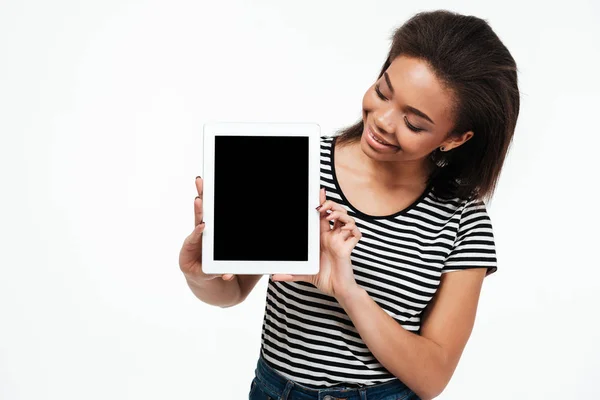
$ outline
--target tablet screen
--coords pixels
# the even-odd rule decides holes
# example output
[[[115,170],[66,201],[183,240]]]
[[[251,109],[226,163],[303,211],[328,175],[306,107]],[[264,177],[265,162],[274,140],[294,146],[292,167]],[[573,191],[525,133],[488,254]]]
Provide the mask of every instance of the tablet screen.
[[[217,136],[215,137],[214,172],[214,213],[213,242],[214,260],[293,261],[308,261],[309,157],[309,138],[301,136]]]

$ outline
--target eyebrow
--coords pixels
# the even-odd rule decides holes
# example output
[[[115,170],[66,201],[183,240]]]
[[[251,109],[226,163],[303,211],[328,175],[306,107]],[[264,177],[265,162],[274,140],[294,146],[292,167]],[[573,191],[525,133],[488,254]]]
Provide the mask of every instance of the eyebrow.
[[[408,105],[405,107],[411,112],[427,120],[433,124],[434,126],[435,124],[429,116],[428,116],[423,112],[418,109]],[[386,82],[392,93],[393,94],[394,94],[394,90],[387,72],[384,72],[384,77]]]

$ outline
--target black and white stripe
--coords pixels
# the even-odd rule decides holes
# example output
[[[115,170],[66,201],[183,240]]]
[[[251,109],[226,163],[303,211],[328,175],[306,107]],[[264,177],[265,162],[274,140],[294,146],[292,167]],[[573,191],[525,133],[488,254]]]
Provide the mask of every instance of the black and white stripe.
[[[333,165],[335,137],[321,136],[321,187],[326,188],[327,198],[343,206],[355,220],[362,237],[352,252],[351,258],[356,281],[380,307],[406,329],[418,334],[420,330],[421,313],[436,292],[442,273],[471,268],[488,268],[488,275],[496,271],[496,256],[491,221],[482,200],[439,199],[428,190],[409,207],[393,215],[382,217],[369,216],[354,208],[339,189]],[[323,294],[313,285],[303,282],[274,282],[269,278],[261,340],[261,352],[266,361],[281,374],[299,383],[314,387],[329,387],[346,383],[371,385],[395,379],[375,358],[363,342],[352,322],[334,298]]]

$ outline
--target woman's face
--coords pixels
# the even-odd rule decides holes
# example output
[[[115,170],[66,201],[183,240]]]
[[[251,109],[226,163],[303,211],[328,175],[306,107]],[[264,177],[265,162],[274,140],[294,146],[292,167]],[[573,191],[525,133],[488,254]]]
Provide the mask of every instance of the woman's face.
[[[473,136],[472,132],[468,132],[459,137],[447,137],[447,133],[452,129],[454,123],[451,108],[453,101],[452,93],[443,88],[441,84],[425,62],[414,58],[400,56],[395,58],[381,78],[367,90],[363,98],[363,120],[365,128],[361,140],[361,146],[364,152],[372,158],[383,161],[413,161],[425,158],[438,147],[443,146],[447,150],[458,146]],[[370,136],[371,130],[392,147],[377,145]]]

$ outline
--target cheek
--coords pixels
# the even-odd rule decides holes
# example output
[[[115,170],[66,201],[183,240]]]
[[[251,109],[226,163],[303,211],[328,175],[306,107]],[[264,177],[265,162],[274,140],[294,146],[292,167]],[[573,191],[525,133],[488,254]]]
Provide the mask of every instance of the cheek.
[[[411,132],[408,128],[402,129],[401,127],[402,132],[398,133],[401,141],[399,142],[405,152],[409,153],[413,153],[417,155],[422,155],[430,153],[434,149],[435,145],[431,138],[427,134],[423,133],[418,134]]]

